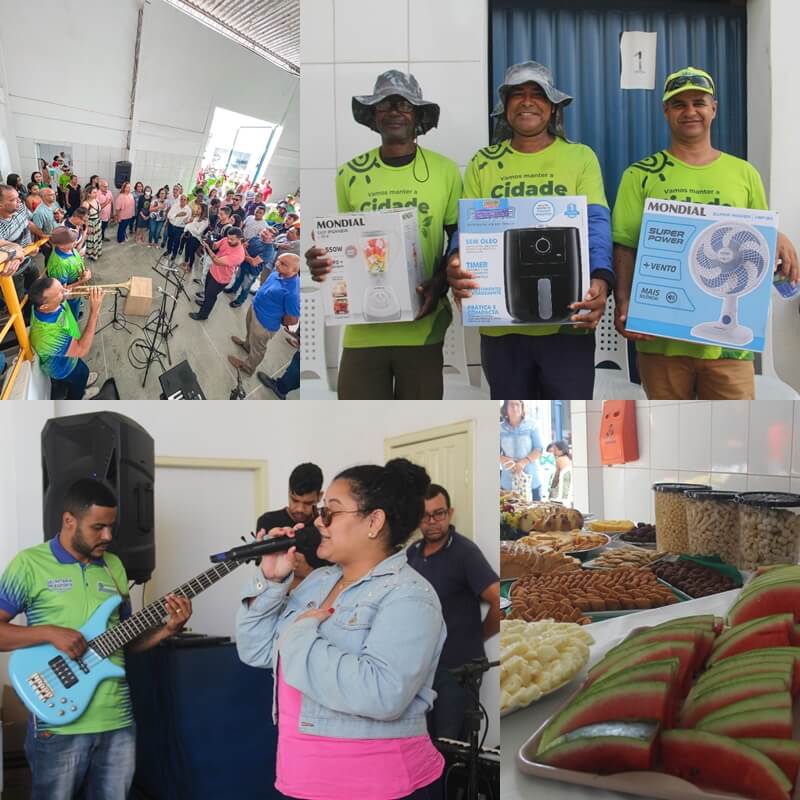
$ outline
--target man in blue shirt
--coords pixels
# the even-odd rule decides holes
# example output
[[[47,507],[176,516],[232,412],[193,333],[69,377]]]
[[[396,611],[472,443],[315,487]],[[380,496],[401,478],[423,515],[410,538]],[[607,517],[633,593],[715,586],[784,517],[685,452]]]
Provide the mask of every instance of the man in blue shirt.
[[[252,374],[263,359],[268,342],[280,329],[282,325],[295,325],[300,319],[300,257],[293,254],[283,254],[275,261],[275,269],[259,289],[248,311],[246,321],[247,337],[246,341],[234,336],[230,338],[247,353],[247,359],[243,361],[232,355],[227,356],[229,363],[248,376]]]
[[[229,304],[232,308],[240,307],[247,298],[251,286],[254,281],[263,271],[271,269],[275,254],[273,242],[274,234],[271,228],[266,227],[257,235],[250,238],[247,242],[245,260],[240,266],[238,275],[232,286],[223,290],[226,294],[233,294],[239,292],[238,296]]]
[[[438,695],[429,718],[431,736],[465,740],[464,713],[468,704],[467,689],[460,685],[450,670],[474,659],[485,657],[484,642],[499,633],[500,621],[499,597],[500,591],[499,578],[475,543],[457,532],[451,523],[454,512],[447,489],[432,483],[426,492],[425,513],[419,526],[423,538],[407,548],[407,562],[432,584],[440,600],[447,631],[447,636],[432,685]],[[485,618],[481,621],[481,601],[490,604]]]

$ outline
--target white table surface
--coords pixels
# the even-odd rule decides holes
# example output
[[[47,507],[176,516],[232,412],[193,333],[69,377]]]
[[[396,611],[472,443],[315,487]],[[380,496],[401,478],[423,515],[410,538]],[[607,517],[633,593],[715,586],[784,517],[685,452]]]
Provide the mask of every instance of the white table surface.
[[[632,796],[538,778],[524,774],[517,768],[516,760],[519,749],[536,730],[551,716],[556,713],[572,693],[578,688],[586,673],[586,668],[573,682],[524,709],[502,718],[501,723],[501,795],[504,800],[594,800],[629,800]],[[634,613],[585,626],[585,630],[591,634],[596,643],[590,649],[590,657],[587,668],[596,662],[609,649],[620,642],[635,628],[657,624],[671,619],[709,613],[723,617],[741,590],[737,589],[700,599],[683,602],[662,608]]]

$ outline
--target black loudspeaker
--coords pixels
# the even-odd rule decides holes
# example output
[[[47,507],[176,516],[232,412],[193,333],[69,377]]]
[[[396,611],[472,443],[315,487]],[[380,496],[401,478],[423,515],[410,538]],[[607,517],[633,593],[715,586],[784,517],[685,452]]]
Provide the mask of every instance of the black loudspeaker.
[[[132,169],[132,164],[128,161],[119,161],[115,163],[114,183],[117,189],[121,189],[123,184],[130,181]]]
[[[67,489],[77,479],[91,477],[101,481],[114,491],[118,499],[117,519],[113,541],[109,549],[122,560],[130,580],[140,583],[148,581],[155,566],[154,501],[154,440],[139,424],[124,416],[110,411],[51,419],[44,425],[41,438],[43,481],[43,520],[46,541],[56,536],[61,528],[63,498]]]

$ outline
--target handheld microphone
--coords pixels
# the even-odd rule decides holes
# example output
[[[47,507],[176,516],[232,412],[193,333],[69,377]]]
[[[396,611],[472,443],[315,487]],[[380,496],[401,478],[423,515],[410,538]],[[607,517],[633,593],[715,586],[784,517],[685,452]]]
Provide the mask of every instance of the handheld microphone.
[[[305,529],[297,530],[295,537],[283,536],[270,539],[265,539],[241,546],[219,553],[210,556],[211,562],[216,563],[230,561],[246,561],[270,554],[286,551],[294,546],[302,547],[307,544],[309,535]]]

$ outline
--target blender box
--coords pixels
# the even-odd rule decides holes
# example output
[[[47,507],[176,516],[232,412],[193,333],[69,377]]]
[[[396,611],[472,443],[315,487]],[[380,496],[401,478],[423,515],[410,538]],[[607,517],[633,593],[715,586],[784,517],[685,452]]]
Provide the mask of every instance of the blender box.
[[[462,304],[463,325],[468,326],[486,326],[524,324],[570,324],[570,317],[574,314],[569,305],[580,300],[590,284],[589,276],[588,228],[586,198],[582,196],[551,196],[547,198],[507,198],[459,200],[459,248],[462,267],[474,274],[480,285]]]
[[[342,214],[314,219],[315,244],[326,248],[334,261],[332,269],[323,285],[323,298],[326,325],[358,324],[414,320],[421,304],[415,287],[424,279],[422,254],[420,249],[416,207],[397,210]]]
[[[626,326],[627,330],[697,343],[762,352],[764,345],[777,243],[778,216],[776,212],[648,198],[645,202]]]

